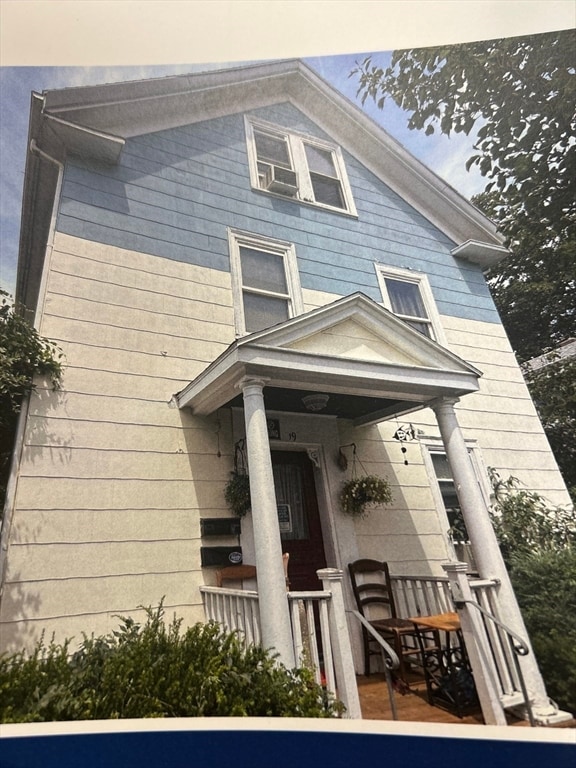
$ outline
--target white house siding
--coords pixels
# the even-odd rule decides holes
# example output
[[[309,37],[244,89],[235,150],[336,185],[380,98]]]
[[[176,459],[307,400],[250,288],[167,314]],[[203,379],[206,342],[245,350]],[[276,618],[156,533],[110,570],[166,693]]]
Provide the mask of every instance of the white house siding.
[[[205,578],[200,567],[200,516],[227,515],[222,490],[232,465],[229,412],[201,420],[170,406],[171,397],[211,362],[235,338],[229,273],[106,246],[61,234],[56,237],[40,332],[60,344],[67,359],[61,392],[40,389],[32,396],[18,480],[2,611],[2,645],[12,650],[37,639],[43,629],[59,638],[85,632],[105,633],[118,625],[116,614],[133,615],[141,605],[157,605],[163,597],[168,616],[175,612],[189,623],[203,618],[199,589]]]

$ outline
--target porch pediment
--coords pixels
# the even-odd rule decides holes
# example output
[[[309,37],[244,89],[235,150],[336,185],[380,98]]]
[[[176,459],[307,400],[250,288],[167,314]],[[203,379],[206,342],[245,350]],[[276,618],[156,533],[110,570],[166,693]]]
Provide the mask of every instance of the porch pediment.
[[[199,415],[206,415],[225,405],[242,403],[238,384],[247,376],[265,379],[268,410],[306,411],[301,398],[312,391],[330,394],[331,404],[322,413],[353,419],[358,423],[377,421],[422,407],[436,398],[447,395],[458,396],[477,390],[480,372],[468,363],[418,332],[365,295],[357,293],[273,327],[244,337],[235,342],[201,374],[175,397],[180,408],[189,407]]]

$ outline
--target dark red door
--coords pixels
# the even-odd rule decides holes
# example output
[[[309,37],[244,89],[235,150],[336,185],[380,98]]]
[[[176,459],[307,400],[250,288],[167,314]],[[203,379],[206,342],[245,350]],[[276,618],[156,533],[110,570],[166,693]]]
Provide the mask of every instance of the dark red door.
[[[289,553],[289,577],[291,590],[298,591],[319,589],[323,586],[315,574],[318,569],[326,567],[326,562],[314,478],[312,462],[305,452],[291,451],[272,451],[272,461],[283,552]]]

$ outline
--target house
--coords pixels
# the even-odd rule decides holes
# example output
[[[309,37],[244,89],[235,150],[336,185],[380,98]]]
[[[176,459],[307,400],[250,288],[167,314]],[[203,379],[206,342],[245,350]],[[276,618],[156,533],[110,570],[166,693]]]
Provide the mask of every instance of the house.
[[[507,253],[492,223],[300,61],[283,61],[196,75],[53,91],[32,95],[17,294],[33,314],[40,333],[60,343],[67,360],[61,391],[39,385],[22,414],[2,536],[2,642],[7,650],[30,646],[45,630],[61,638],[111,631],[121,615],[137,615],[139,606],[160,603],[190,624],[205,618],[201,589],[215,585],[215,567],[228,559],[256,564],[263,640],[288,663],[294,660],[281,552],[289,553],[292,590],[319,589],[317,569],[341,569],[360,556],[386,560],[397,577],[445,578],[442,564],[453,559],[443,490],[452,482],[467,526],[480,578],[494,583],[501,611],[514,631],[526,634],[489,522],[487,465],[517,477],[558,504],[570,501],[482,274]],[[392,486],[393,503],[363,519],[343,515],[338,502],[340,486],[356,472],[385,476]],[[249,467],[253,509],[237,526],[225,503],[224,488],[237,465]],[[547,718],[551,710],[534,660],[527,673],[535,708]],[[356,627],[350,632],[357,665],[359,646]],[[344,581],[344,600],[350,608],[351,595]]]

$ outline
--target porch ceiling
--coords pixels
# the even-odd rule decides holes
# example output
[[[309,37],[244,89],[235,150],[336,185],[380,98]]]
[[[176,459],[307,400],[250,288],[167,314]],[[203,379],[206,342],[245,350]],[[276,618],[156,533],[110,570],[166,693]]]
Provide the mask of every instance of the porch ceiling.
[[[362,294],[355,294],[302,315],[265,331],[252,334],[236,341],[202,373],[174,398],[178,406],[191,408],[196,415],[207,415],[224,406],[242,405],[241,383],[246,378],[261,378],[266,385],[264,391],[266,409],[273,411],[308,412],[302,400],[305,395],[319,392],[329,394],[328,405],[318,413],[353,420],[357,425],[377,422],[424,407],[441,396],[461,396],[478,390],[479,371],[446,349],[425,337]]]

